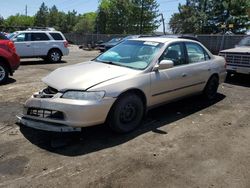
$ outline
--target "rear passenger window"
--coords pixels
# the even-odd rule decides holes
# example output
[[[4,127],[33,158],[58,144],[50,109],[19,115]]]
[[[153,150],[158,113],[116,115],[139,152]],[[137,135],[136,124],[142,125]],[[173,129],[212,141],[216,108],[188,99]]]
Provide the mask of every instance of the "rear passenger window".
[[[206,61],[210,59],[210,57],[204,49],[199,45],[195,43],[186,43],[186,47],[188,55],[189,63],[194,63]]]
[[[55,40],[64,40],[60,33],[49,33],[53,38]]]
[[[48,34],[42,33],[32,33],[31,36],[31,40],[34,41],[46,41],[50,40],[48,36],[46,35]]]

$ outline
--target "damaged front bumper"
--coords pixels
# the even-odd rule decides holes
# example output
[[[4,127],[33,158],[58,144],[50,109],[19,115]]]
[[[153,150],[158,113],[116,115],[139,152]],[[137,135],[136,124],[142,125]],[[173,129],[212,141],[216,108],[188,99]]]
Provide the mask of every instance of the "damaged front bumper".
[[[66,126],[61,124],[51,123],[44,122],[31,119],[28,118],[22,115],[17,115],[18,123],[19,123],[28,127],[36,129],[45,131],[60,132],[80,132],[81,130],[81,128],[77,128]]]
[[[17,116],[19,123],[28,127],[41,130],[57,132],[66,132],[81,131],[81,128],[86,127],[92,126],[104,123],[111,107],[115,101],[115,98],[104,98],[100,101],[89,101],[79,100],[65,99],[61,98],[61,94],[59,93],[51,97],[36,97],[38,94],[34,94],[31,98],[27,100],[24,106],[23,114]]]

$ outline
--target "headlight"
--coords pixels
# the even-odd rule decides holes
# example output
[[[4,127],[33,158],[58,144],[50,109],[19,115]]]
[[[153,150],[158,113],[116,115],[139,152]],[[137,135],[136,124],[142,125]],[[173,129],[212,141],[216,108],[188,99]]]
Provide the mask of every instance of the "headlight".
[[[70,99],[81,100],[99,101],[105,96],[105,92],[103,91],[96,91],[92,92],[82,91],[67,91],[63,94],[62,98]]]

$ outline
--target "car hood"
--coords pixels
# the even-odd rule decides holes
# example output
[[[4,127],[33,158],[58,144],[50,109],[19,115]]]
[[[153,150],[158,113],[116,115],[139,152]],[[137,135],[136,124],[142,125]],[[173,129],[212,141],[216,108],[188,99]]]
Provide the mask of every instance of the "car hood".
[[[86,90],[93,86],[97,85],[106,81],[107,81],[123,76],[130,74],[136,74],[140,71],[124,67],[91,61],[87,62],[86,62],[73,65],[64,67],[57,69],[42,79],[43,82],[49,86],[54,88],[60,91],[61,90],[73,89],[74,90]]]
[[[235,48],[229,49],[220,51],[220,52],[225,53],[250,53],[250,47],[237,47]]]

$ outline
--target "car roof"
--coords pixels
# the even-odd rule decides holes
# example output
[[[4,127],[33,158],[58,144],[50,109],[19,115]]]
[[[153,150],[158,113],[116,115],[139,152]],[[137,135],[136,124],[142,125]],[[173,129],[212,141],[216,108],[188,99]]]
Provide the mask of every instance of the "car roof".
[[[170,38],[164,37],[141,37],[143,38],[130,39],[128,40],[144,41],[153,42],[164,43],[179,42],[195,42],[197,41],[187,39],[179,38],[174,38],[168,37]]]
[[[56,31],[44,30],[25,30],[21,31],[16,31],[16,33],[42,33],[40,32],[45,33],[62,33],[60,31]]]

